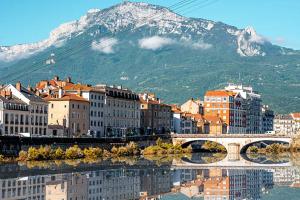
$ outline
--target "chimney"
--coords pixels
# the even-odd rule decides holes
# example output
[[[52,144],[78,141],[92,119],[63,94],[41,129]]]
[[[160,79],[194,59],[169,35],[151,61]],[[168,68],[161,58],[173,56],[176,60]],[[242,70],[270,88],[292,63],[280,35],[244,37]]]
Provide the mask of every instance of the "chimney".
[[[32,90],[32,89],[30,85],[28,85],[27,89],[30,93]]]
[[[80,87],[77,91],[77,95],[80,96],[81,96],[81,91]]]
[[[58,94],[58,98],[62,98],[63,96],[63,89],[61,88],[59,88]]]
[[[16,84],[16,89],[19,91],[21,91],[21,84],[19,80]]]
[[[59,81],[59,77],[56,75],[55,77],[54,75],[54,80],[57,81]]]
[[[67,83],[71,83],[71,77],[67,77],[66,81]]]

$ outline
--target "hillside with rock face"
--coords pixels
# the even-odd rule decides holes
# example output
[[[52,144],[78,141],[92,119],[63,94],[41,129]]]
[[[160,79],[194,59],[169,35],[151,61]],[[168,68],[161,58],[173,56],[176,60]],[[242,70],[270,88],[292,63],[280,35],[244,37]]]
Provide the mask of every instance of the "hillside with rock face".
[[[13,82],[20,80],[25,83],[34,84],[37,80],[50,78],[57,74],[61,77],[72,76],[75,82],[120,84],[138,91],[149,91],[154,92],[170,103],[181,103],[186,99],[192,97],[203,97],[205,90],[222,88],[229,82],[238,82],[251,85],[262,94],[265,103],[269,104],[275,111],[286,112],[300,110],[300,52],[294,50],[274,45],[265,38],[257,33],[252,27],[241,29],[222,23],[203,19],[189,18],[179,15],[166,8],[150,4],[126,2],[103,10],[93,9],[76,21],[64,24],[51,32],[49,38],[38,43],[18,45],[9,47],[0,47],[0,83]]]

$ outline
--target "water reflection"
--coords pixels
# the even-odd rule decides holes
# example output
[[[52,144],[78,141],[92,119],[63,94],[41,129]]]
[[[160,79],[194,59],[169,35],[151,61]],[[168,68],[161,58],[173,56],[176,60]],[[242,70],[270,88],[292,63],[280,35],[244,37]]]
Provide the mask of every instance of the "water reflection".
[[[245,168],[239,167],[218,166],[207,167],[206,163],[200,164],[196,167],[185,162],[179,165],[175,164],[181,162],[176,159],[158,165],[148,160],[143,159],[139,159],[130,164],[107,161],[102,161],[98,163],[88,164],[82,164],[68,167],[62,165],[58,167],[45,169],[40,167],[36,168],[30,168],[16,164],[6,165],[0,166],[0,186],[0,200],[34,200],[114,200],[137,199],[161,199],[165,200],[176,199],[232,200],[247,199],[300,199],[300,168],[296,165],[282,167],[273,165],[257,166]],[[201,163],[207,155],[200,156],[196,155],[189,158],[195,162],[200,159]]]

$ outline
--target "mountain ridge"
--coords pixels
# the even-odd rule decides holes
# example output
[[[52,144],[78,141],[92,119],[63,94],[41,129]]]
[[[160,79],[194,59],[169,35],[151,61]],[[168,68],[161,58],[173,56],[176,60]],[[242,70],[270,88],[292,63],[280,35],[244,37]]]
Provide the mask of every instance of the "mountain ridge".
[[[266,99],[266,103],[273,105],[274,109],[283,112],[293,111],[299,109],[299,81],[296,75],[300,70],[300,55],[298,51],[274,45],[265,38],[256,33],[253,27],[248,27],[241,29],[219,22],[196,18],[189,18],[181,16],[166,8],[159,6],[143,3],[126,2],[102,10],[96,9],[90,10],[78,20],[63,24],[51,32],[49,38],[38,43],[20,46],[18,51],[14,51],[16,47],[0,47],[0,74],[1,82],[7,82],[19,79],[33,83],[38,80],[49,78],[56,74],[63,76],[72,76],[75,80],[93,83],[106,82],[112,84],[123,84],[139,91],[146,90],[157,92],[160,96],[173,102],[179,103],[192,96],[203,96],[205,90],[221,88],[228,82],[242,82],[252,85],[262,92]],[[289,105],[283,105],[282,101],[288,100]],[[176,95],[174,91],[180,92],[182,96]],[[152,19],[149,16],[159,16]],[[13,62],[9,63],[10,58]]]

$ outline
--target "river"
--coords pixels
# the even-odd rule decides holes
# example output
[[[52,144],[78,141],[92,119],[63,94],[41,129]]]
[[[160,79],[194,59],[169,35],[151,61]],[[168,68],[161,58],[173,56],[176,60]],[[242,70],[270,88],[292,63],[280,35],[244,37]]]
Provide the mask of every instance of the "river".
[[[110,200],[145,199],[177,200],[194,199],[214,200],[245,199],[280,200],[300,200],[300,163],[299,156],[289,154],[282,156],[262,156],[258,155],[246,156],[228,156],[220,154],[200,153],[195,153],[189,156],[163,157],[128,157],[103,160],[83,160],[13,163],[0,165],[0,200]]]

